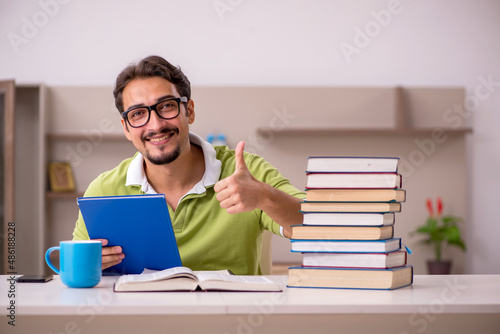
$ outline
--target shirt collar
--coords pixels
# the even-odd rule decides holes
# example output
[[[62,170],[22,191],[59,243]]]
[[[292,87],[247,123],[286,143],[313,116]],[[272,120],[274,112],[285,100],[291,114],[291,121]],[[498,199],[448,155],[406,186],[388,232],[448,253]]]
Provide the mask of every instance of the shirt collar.
[[[221,161],[217,160],[216,156],[216,152],[213,146],[196,134],[190,132],[189,135],[190,142],[201,147],[203,152],[205,164],[205,171],[202,179],[185,195],[194,194],[201,194],[205,192],[207,188],[214,185],[219,179],[221,171]],[[125,186],[140,186],[142,191],[147,194],[156,194],[156,192],[147,180],[144,170],[144,158],[141,153],[137,153],[137,154],[130,163],[127,173],[126,182]]]

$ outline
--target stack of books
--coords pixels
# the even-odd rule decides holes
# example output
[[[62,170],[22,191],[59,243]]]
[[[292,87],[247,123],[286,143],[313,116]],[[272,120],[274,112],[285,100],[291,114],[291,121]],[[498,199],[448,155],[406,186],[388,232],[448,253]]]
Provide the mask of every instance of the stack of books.
[[[372,289],[394,289],[410,285],[413,281],[413,267],[407,264],[407,252],[402,249],[401,238],[394,237],[395,212],[401,212],[401,203],[406,201],[406,192],[402,187],[402,178],[398,171],[399,158],[381,157],[309,157],[307,167],[306,200],[301,203],[301,210],[304,216],[303,224],[292,226],[291,251],[303,253],[302,266],[289,268],[288,287],[343,288]]]

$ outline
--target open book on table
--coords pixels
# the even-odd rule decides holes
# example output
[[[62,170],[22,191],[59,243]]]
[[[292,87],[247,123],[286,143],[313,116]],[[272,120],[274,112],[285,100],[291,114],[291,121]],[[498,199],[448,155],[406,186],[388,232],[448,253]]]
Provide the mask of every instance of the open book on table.
[[[281,287],[267,277],[248,275],[249,276],[233,275],[228,270],[216,271],[194,271],[186,267],[175,267],[169,269],[153,272],[146,272],[141,274],[125,275],[119,277],[114,286],[114,291],[118,292],[177,291],[191,291],[200,290],[207,291],[211,290],[216,291],[282,291]]]

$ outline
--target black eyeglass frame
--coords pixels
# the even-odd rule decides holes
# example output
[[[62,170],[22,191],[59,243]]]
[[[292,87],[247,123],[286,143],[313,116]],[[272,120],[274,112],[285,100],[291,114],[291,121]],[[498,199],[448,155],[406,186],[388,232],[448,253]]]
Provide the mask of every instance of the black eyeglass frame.
[[[180,103],[187,103],[188,101],[187,97],[183,96],[179,98],[171,98],[165,99],[153,105],[149,106],[141,106],[135,107],[123,112],[122,116],[127,122],[131,127],[136,128],[142,127],[148,123],[150,119],[152,110],[154,110],[159,118],[167,120],[176,118],[180,113]],[[161,116],[157,109],[156,109],[158,105],[168,101],[176,101],[177,103],[178,111],[176,115],[175,116],[166,118]],[[133,111],[141,108],[145,108],[148,109],[148,115],[147,119],[145,123],[139,126],[135,126],[131,124],[129,119],[128,118],[128,114]]]

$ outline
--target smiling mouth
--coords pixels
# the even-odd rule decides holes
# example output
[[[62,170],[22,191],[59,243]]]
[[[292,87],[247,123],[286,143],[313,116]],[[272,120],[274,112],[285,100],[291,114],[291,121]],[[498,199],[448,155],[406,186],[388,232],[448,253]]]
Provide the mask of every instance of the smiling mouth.
[[[173,136],[176,132],[174,131],[159,137],[152,138],[148,138],[145,140],[152,142],[159,142],[167,139]]]

